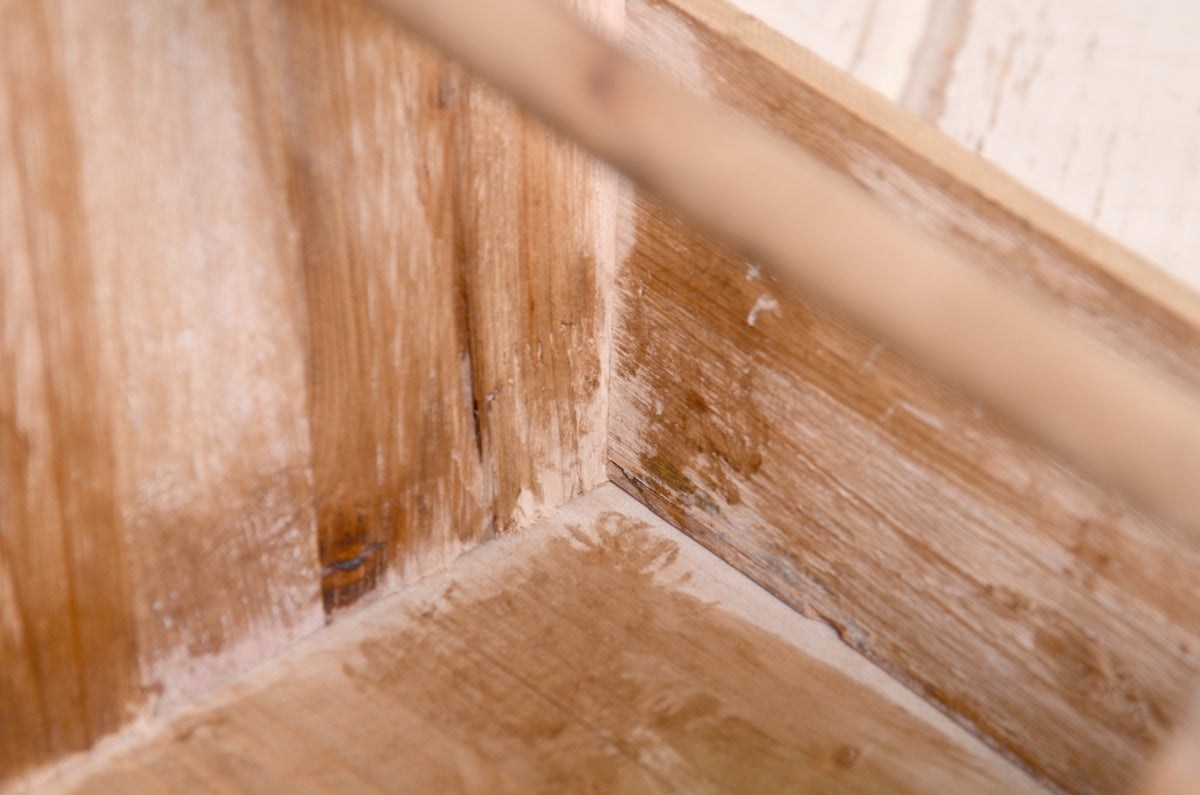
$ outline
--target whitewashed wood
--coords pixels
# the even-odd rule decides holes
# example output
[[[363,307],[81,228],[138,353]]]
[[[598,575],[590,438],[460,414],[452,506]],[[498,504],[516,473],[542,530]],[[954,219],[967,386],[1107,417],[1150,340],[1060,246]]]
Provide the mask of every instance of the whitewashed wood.
[[[923,117],[1075,215],[1091,223],[1192,286],[1200,286],[1200,225],[1194,222],[1200,210],[1200,52],[1200,5],[1190,0],[1155,0],[1146,4],[1124,0],[869,0],[832,4],[817,0],[735,0],[736,4]]]
[[[561,507],[527,532],[486,544],[458,560],[449,570],[346,618],[143,735],[135,731],[43,785],[46,792],[302,791],[307,792],[906,792],[1043,793],[1031,779],[841,643],[829,627],[800,616],[610,484]]]

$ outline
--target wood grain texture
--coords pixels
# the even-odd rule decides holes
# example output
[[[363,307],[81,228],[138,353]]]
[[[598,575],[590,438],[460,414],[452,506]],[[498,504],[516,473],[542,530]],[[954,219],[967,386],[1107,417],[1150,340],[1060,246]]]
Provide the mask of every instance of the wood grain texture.
[[[564,506],[526,533],[481,547],[438,576],[339,623],[246,678],[185,711],[160,730],[47,785],[48,792],[248,791],[527,792],[1037,792],[1037,785],[839,643],[826,627],[800,617],[610,485]]]
[[[324,611],[350,602],[387,578],[400,582],[441,566],[497,529],[511,528],[604,478],[607,296],[613,257],[613,178],[359,3],[328,0],[185,3],[112,0],[90,3],[13,0],[0,4],[0,323],[0,780],[90,744],[126,721],[184,701],[322,625]],[[619,26],[621,3],[598,0],[576,6],[594,25]]]
[[[649,67],[641,65],[540,0],[509,0],[505,5],[478,0],[386,0],[394,18],[507,91],[547,121],[577,139],[702,227],[739,247],[823,305],[961,391],[1102,484],[1118,490],[1153,517],[1200,542],[1200,496],[1191,473],[1200,469],[1200,401],[1191,391],[1096,344],[1084,334],[1057,321],[1049,304],[976,267],[920,226],[891,211],[851,179],[797,144],[721,107],[713,107]]]
[[[892,352],[849,330],[678,221],[644,196],[631,194],[623,200],[609,445],[613,478],[793,606],[836,626],[845,640],[1000,748],[1067,791],[1119,790],[1170,723],[1195,680],[1200,557],[1173,542],[1114,498],[1060,466],[967,402],[930,382]],[[668,69],[687,85],[767,121],[857,180],[895,211],[926,228],[993,273],[1053,299],[1059,318],[1126,356],[1196,385],[1200,351],[1193,296],[1161,279],[1131,256],[1060,214],[970,157],[719,3],[630,2],[626,47]]]
[[[455,134],[459,249],[474,374],[473,395],[483,455],[494,478],[494,529],[506,531],[606,480],[604,461],[607,379],[608,302],[614,263],[616,174],[517,109],[516,105],[480,80],[450,77],[444,88],[458,112]],[[614,38],[620,33],[624,4],[605,0],[571,0],[566,4],[589,26]]]
[[[325,606],[329,608],[350,604],[377,584],[391,563],[397,575],[438,565],[487,533],[490,521],[488,488],[477,444],[470,390],[472,371],[461,308],[464,287],[456,267],[453,112],[437,104],[447,65],[437,56],[384,24],[364,4],[318,1],[279,5],[280,72],[287,76],[284,91],[289,204],[296,220],[306,322],[308,403]]]
[[[1200,244],[1200,229],[1193,221],[1200,196],[1200,82],[1186,77],[1200,71],[1200,53],[1192,44],[1200,33],[1200,11],[1189,0],[1158,0],[1134,6],[1121,0],[1041,0],[1020,4],[982,0],[862,0],[831,5],[820,0],[735,0],[736,4],[931,123],[1076,216],[1087,221],[1193,286],[1200,286],[1200,271],[1194,254]]]
[[[3,129],[12,146],[3,147],[5,352],[2,552],[9,605],[2,662],[4,714],[0,774],[86,746],[159,696],[180,699],[320,625],[299,340],[292,305],[292,273],[270,168],[253,146],[256,99],[244,79],[247,26],[235,7],[13,2],[4,4]]]
[[[0,159],[0,238],[6,262],[0,288],[0,531],[0,771],[82,747],[121,724],[127,703],[136,697],[136,627],[130,608],[130,582],[121,544],[111,417],[117,395],[102,382],[103,354],[94,333],[101,311],[93,289],[102,265],[93,260],[82,223],[85,204],[80,178],[80,151],[68,103],[67,58],[55,29],[62,21],[49,9],[29,3],[0,7],[0,126],[6,138]],[[89,660],[88,649],[108,650],[104,659]]]
[[[496,530],[506,530],[603,480],[605,281],[611,273],[615,182],[590,159],[518,112],[513,106],[395,28],[364,4],[324,1],[281,6],[281,43],[289,152],[289,194],[299,233],[308,333],[310,414],[326,607],[349,604],[372,587],[389,565],[400,579],[434,568]],[[619,22],[619,5],[590,0],[576,10],[597,26]]]

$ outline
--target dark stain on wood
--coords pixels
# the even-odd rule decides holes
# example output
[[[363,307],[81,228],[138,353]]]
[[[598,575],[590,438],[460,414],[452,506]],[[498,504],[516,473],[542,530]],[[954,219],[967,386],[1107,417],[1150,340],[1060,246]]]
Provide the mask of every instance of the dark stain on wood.
[[[595,197],[600,174],[595,162],[516,110],[512,104],[390,25],[364,5],[312,0],[280,8],[285,85],[289,202],[299,235],[300,281],[307,319],[308,395],[326,609],[349,605],[379,582],[390,565],[408,566],[450,540],[468,545],[521,524],[529,510],[558,503],[603,480],[601,402],[604,299],[598,274]],[[400,106],[381,113],[378,94],[388,85],[402,88]],[[401,212],[403,224],[383,211],[389,207]]]
[[[362,4],[324,0],[186,5],[76,4],[18,0],[0,10],[0,214],[5,258],[0,270],[0,664],[0,779],[90,744],[160,695],[172,699],[271,653],[319,624],[321,596],[327,611],[350,603],[388,577],[414,575],[604,479],[605,322],[604,216],[595,203],[609,178],[589,158],[532,122]],[[608,0],[575,3],[601,17]]]

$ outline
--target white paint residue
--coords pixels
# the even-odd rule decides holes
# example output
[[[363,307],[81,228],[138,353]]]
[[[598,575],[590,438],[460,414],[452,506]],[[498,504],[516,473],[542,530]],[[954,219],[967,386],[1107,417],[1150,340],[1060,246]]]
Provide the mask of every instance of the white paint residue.
[[[844,0],[835,4],[818,0],[734,0],[734,4],[866,83],[892,100],[899,99],[909,72],[909,66],[921,42],[929,12],[930,0]]]
[[[539,506],[537,497],[529,489],[522,489],[519,495],[516,503],[518,511],[522,518],[522,524],[527,520],[534,518],[539,512]]]
[[[862,364],[859,369],[859,373],[868,371],[873,365],[877,357],[882,353],[886,346],[882,343],[876,344]]]
[[[703,60],[701,48],[687,22],[676,12],[668,8],[638,0],[629,0],[626,13],[627,31],[623,45],[636,57],[648,59],[665,70],[691,92],[705,98],[713,97],[708,71]]]
[[[636,190],[632,182],[622,176],[614,189],[616,196],[610,200],[609,206],[598,205],[600,211],[612,214],[614,227],[613,232],[615,248],[613,262],[613,271],[625,263],[635,248],[637,239],[637,212],[634,200]]]
[[[761,278],[761,269],[756,263],[746,263],[747,267],[746,280],[751,281]]]
[[[749,326],[754,327],[761,312],[774,311],[779,311],[780,307],[779,303],[774,297],[764,294],[758,298],[747,317],[747,322]]]
[[[944,420],[935,414],[926,411],[907,401],[899,401],[896,405],[889,409],[889,416],[893,408],[899,407],[916,419],[933,428],[939,431],[946,431],[946,426]]]

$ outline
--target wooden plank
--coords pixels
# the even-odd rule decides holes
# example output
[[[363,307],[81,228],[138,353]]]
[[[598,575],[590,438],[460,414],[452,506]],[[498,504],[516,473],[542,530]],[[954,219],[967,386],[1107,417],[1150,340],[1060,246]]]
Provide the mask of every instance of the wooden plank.
[[[280,78],[283,85],[288,200],[296,226],[306,324],[308,405],[325,608],[348,605],[377,584],[390,563],[398,575],[436,566],[486,534],[489,524],[489,498],[472,415],[467,331],[460,308],[463,288],[455,261],[452,111],[437,104],[447,67],[437,56],[384,25],[362,4],[318,0],[277,5]]]
[[[588,791],[623,792],[1036,792],[1033,782],[838,642],[825,626],[801,618],[609,484],[563,507],[525,533],[483,546],[441,574],[328,628],[279,659],[188,709],[159,730],[48,784],[45,791],[109,792],[186,791],[199,788],[245,791],[534,792]]]
[[[1010,755],[1071,792],[1118,790],[1171,722],[1195,679],[1198,623],[1191,606],[1200,585],[1200,556],[1164,535],[1115,498],[1053,461],[970,403],[929,381],[891,351],[843,326],[642,196],[630,195],[623,206],[610,415],[610,453],[614,478],[794,607],[836,625],[845,640]],[[895,211],[1002,278],[1052,299],[1058,319],[1134,360],[1197,385],[1200,361],[1194,296],[949,143],[725,6],[704,0],[629,3],[626,46],[694,88],[768,122],[855,179]]]
[[[323,624],[322,609],[349,603],[387,577],[402,580],[435,569],[497,529],[511,528],[604,478],[607,294],[612,272],[614,178],[356,2],[216,2],[193,7],[126,0],[85,3],[6,2],[0,70],[0,128],[13,144],[0,151],[0,297],[4,311],[0,358],[0,779],[88,745],[126,721],[185,700]],[[576,9],[597,26],[614,29],[622,3],[590,0]]]
[[[119,484],[122,541],[128,549],[133,612],[138,621],[142,685],[180,700],[273,653],[323,624],[314,583],[315,553],[309,442],[306,437],[302,342],[295,299],[290,231],[282,193],[277,128],[259,122],[280,108],[246,72],[256,61],[262,23],[237,4],[147,9],[140,4],[114,0],[97,4],[63,3],[61,33],[69,59],[71,100],[84,157],[80,168],[87,214],[82,220],[102,278],[93,288],[105,312],[93,330],[112,366],[111,387],[119,398],[112,442]],[[104,644],[88,645],[87,655],[102,655]]]
[[[84,155],[75,134],[69,101],[69,65],[53,10],[38,3],[10,3],[0,8],[0,121],[6,143],[0,150],[0,240],[5,258],[0,299],[0,623],[0,774],[88,745],[95,737],[119,726],[127,703],[137,698],[135,621],[129,606],[130,585],[122,538],[110,415],[118,395],[107,376],[96,331],[102,311],[93,289],[104,263],[96,263],[82,224],[86,206],[79,161]],[[88,650],[105,647],[110,653],[90,660]]]
[[[976,400],[1104,484],[1117,489],[1165,524],[1200,539],[1200,496],[1189,473],[1200,468],[1200,401],[1187,389],[1096,344],[1085,335],[1059,322],[1045,300],[975,266],[954,248],[901,217],[812,152],[723,108],[714,108],[536,0],[508,0],[504,6],[473,0],[386,0],[394,17],[516,96],[531,109],[596,151],[700,224],[756,256],[819,301]]]
[[[472,362],[474,367],[473,392],[483,456],[493,477],[495,530],[505,531],[605,481],[608,308],[614,258],[616,175],[524,113],[492,87],[454,71],[445,88],[458,115],[452,155],[456,160],[456,213]],[[566,4],[590,27],[616,37],[623,18],[624,3],[607,0],[571,0]]]
[[[299,232],[309,345],[308,388],[326,607],[349,604],[372,587],[389,567],[400,580],[435,568],[497,529],[508,529],[604,480],[605,280],[611,277],[615,182],[590,158],[552,136],[501,98],[382,20],[364,4],[316,0],[279,6],[289,160],[289,198]],[[620,18],[620,3],[588,0],[575,9],[594,24],[612,27]]]
[[[1192,219],[1200,194],[1200,83],[1182,77],[1200,72],[1200,53],[1192,44],[1200,33],[1200,15],[1190,0],[1157,0],[1137,9],[1120,0],[1037,0],[1018,5],[970,0],[896,0],[886,3],[857,0],[832,7],[820,0],[735,0],[735,4],[929,122],[1055,203],[1193,286],[1200,286],[1200,273],[1194,253],[1200,245],[1200,230]]]
[[[292,306],[291,270],[270,167],[254,144],[255,97],[241,76],[253,44],[235,6],[174,7],[103,3],[14,2],[3,5],[3,127],[4,261],[0,290],[4,297],[3,455],[0,560],[8,601],[0,665],[4,706],[0,776],[88,745],[161,696],[177,700],[271,653],[321,624],[308,482],[301,353]]]

